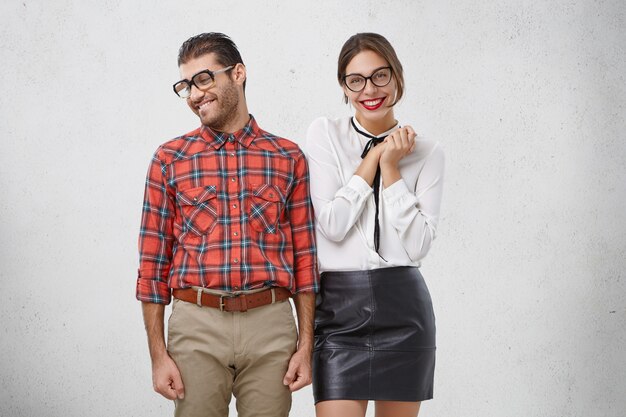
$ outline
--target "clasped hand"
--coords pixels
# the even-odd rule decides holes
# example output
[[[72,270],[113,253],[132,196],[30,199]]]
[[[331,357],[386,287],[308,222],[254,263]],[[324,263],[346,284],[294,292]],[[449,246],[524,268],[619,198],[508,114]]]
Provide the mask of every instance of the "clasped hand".
[[[374,148],[378,151],[380,156],[379,162],[381,167],[385,165],[390,166],[397,166],[398,162],[413,151],[415,147],[415,140],[416,134],[412,127],[408,125],[397,129],[387,136],[383,142]]]

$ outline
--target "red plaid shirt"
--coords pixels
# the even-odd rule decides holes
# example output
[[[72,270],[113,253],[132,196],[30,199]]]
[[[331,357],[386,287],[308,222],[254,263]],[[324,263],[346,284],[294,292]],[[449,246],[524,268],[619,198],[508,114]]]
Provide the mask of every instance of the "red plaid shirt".
[[[171,298],[171,289],[198,286],[228,291],[247,290],[268,286],[286,287],[293,293],[318,290],[319,282],[315,241],[313,208],[310,200],[308,167],[302,151],[293,142],[262,131],[252,116],[249,123],[241,130],[233,134],[215,132],[204,126],[160,146],[153,157],[147,176],[139,241],[140,262],[136,295],[140,301],[167,304]]]

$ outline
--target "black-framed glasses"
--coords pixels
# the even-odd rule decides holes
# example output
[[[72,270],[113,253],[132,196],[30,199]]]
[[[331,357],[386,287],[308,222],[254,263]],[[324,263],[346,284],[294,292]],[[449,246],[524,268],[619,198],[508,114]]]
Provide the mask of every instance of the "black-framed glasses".
[[[207,69],[197,73],[189,80],[184,79],[177,82],[173,85],[174,92],[181,98],[187,99],[191,94],[191,88],[195,85],[199,90],[204,91],[211,87],[215,82],[215,75],[233,69],[235,65],[232,65],[221,69],[213,71]]]
[[[349,74],[344,76],[343,79],[344,85],[350,90],[354,92],[359,92],[364,89],[368,80],[372,81],[372,84],[378,87],[384,87],[390,83],[392,76],[392,71],[391,67],[382,67],[377,69],[368,77],[366,77],[360,74]]]

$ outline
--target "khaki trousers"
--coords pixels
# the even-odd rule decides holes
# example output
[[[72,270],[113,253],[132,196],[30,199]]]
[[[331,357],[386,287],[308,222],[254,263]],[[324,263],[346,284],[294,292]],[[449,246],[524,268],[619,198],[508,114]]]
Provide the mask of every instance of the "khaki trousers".
[[[282,382],[291,356],[296,350],[297,333],[291,305],[288,301],[281,302],[252,309],[245,312],[222,312],[212,307],[200,307],[194,304],[174,299],[173,309],[168,324],[168,351],[180,370],[185,390],[184,400],[176,400],[175,417],[224,417],[228,415],[231,394],[235,395],[238,417],[287,417],[291,406],[291,392]]]

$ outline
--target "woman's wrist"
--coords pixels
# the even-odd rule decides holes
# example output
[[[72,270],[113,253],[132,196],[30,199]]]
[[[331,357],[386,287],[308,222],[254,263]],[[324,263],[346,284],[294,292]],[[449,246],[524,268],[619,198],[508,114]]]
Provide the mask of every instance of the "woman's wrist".
[[[380,166],[381,168],[381,174],[383,182],[383,187],[389,187],[394,183],[402,178],[399,170],[397,166],[397,161],[396,163],[388,162],[381,162]]]

